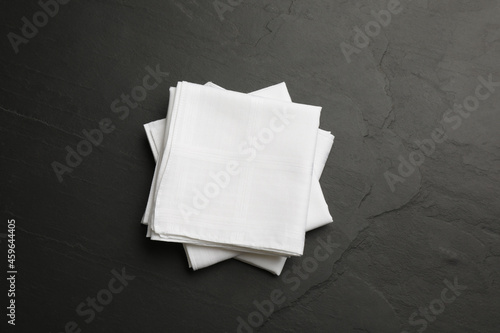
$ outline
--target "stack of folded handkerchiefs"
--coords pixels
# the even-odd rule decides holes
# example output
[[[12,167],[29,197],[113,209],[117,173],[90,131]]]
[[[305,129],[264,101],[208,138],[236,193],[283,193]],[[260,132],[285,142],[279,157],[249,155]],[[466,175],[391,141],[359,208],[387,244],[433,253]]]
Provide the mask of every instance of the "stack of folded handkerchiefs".
[[[284,82],[249,94],[226,90],[211,83],[201,85],[180,81],[175,89],[171,87],[167,118],[143,125],[157,163],[146,209],[142,223],[149,225],[147,236],[153,240],[183,243],[190,267],[196,270],[232,258],[251,264],[279,275],[288,256],[303,255],[305,232],[332,222],[330,214],[319,183],[319,179],[333,143],[334,135],[318,128],[321,108],[292,102]]]

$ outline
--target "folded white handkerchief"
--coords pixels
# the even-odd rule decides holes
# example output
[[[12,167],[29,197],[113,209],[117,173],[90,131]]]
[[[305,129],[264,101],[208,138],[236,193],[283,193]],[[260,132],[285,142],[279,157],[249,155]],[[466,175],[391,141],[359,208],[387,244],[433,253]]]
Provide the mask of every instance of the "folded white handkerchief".
[[[212,247],[207,247],[187,244],[185,248],[189,264],[194,270],[203,268],[234,257],[236,259],[269,271],[277,275],[280,274],[286,261],[286,257],[245,253]],[[309,231],[332,222],[325,199],[319,186],[319,179],[321,175],[328,156],[332,146],[334,137],[330,133],[319,129],[318,134],[314,164],[314,173],[309,204],[307,224],[307,231]],[[164,130],[166,123],[166,119],[162,119],[144,125],[147,135],[155,160],[157,160],[159,152],[157,148],[162,140]]]
[[[328,132],[322,130],[318,130],[317,146],[314,164],[314,172],[313,183],[311,187],[311,198],[309,204],[307,224],[307,230],[324,225],[332,221],[327,205],[323,197],[318,181],[320,175],[332,146],[333,142],[333,136]],[[199,269],[236,256],[239,252],[209,247],[191,245],[187,244],[185,247],[189,262],[193,269]],[[286,258],[282,257],[254,254],[252,253],[243,253],[235,258],[264,269],[279,275],[283,268]],[[155,159],[157,159],[163,145],[165,128],[167,121],[163,119],[144,125]],[[281,83],[252,93],[253,94],[271,98],[290,101],[290,98],[285,84]],[[211,83],[207,84],[217,87]]]
[[[266,254],[299,255],[303,253],[304,241],[318,125],[321,107],[286,102],[203,86],[181,81],[176,89],[167,143],[164,152],[165,169],[161,175],[150,227],[164,240],[217,247]]]

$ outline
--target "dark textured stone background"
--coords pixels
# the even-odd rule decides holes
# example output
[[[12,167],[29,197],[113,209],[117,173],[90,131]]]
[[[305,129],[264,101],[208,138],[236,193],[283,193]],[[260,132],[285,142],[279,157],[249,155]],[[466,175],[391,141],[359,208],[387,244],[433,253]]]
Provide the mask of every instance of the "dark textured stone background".
[[[282,289],[287,299],[255,332],[418,332],[500,332],[500,155],[499,114],[500,88],[455,130],[441,121],[445,111],[475,91],[478,76],[492,74],[495,81],[500,81],[500,0],[404,0],[403,11],[348,64],[338,46],[344,41],[352,44],[353,28],[371,22],[370,10],[386,9],[386,1],[278,1],[246,0],[219,19],[211,1],[151,0],[72,0],[15,55],[6,36],[9,31],[19,33],[22,16],[30,17],[41,8],[33,1],[1,1],[0,101],[2,221],[1,233],[7,232],[6,219],[17,219],[17,324],[13,332],[62,332],[67,321],[76,321],[83,332],[235,332],[238,316],[245,318],[256,309],[252,302],[268,299],[272,289]],[[321,127],[335,133],[336,140],[321,181],[335,223],[308,234],[304,257],[288,260],[285,272],[312,255],[319,238],[330,236],[341,246],[294,290],[281,278],[233,260],[194,273],[188,269],[182,245],[147,241],[144,228],[140,223],[155,165],[142,124],[165,116],[169,87],[181,80],[203,83],[210,80],[228,89],[248,92],[285,80],[294,101],[323,106]],[[81,130],[96,128],[99,119],[110,117],[117,128],[60,184],[51,168],[51,161],[64,161],[66,145],[73,147],[83,138]],[[427,139],[435,128],[444,128],[448,137],[405,182],[392,193],[383,176],[386,170],[397,173],[398,158],[418,149],[413,141]],[[170,76],[122,121],[109,109],[112,101],[142,82],[146,66],[158,65]],[[75,311],[78,304],[107,286],[112,269],[122,269],[137,277],[88,325]],[[468,287],[427,326],[409,324],[411,313],[439,298],[446,279]],[[6,283],[2,277],[2,327],[6,327]],[[1,238],[1,268],[5,272],[7,242]]]

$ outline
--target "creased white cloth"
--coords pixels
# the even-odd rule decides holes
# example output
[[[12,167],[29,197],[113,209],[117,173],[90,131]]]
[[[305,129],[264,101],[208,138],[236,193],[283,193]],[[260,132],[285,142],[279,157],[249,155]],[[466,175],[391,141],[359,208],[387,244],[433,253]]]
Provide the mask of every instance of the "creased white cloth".
[[[159,182],[150,227],[162,240],[217,247],[240,251],[270,254],[299,256],[303,253],[307,215],[320,111],[321,107],[287,102],[204,86],[187,82],[179,82],[176,89],[167,142],[160,163],[166,165]]]
[[[265,255],[250,253],[241,253],[225,249],[185,244],[189,264],[195,269],[199,269],[236,256],[237,259],[262,268],[279,275],[283,268],[286,258],[282,257]],[[314,158],[314,169],[311,187],[306,229],[310,230],[328,223],[332,221],[318,181],[333,143],[333,137],[329,132],[318,130],[317,137],[317,146]],[[167,120],[160,120],[145,125],[146,132],[155,158],[158,159],[165,141],[164,134],[167,123]],[[282,83],[277,85],[257,91],[252,94],[278,99],[291,101],[285,84]],[[153,238],[159,238],[157,235],[153,234]],[[155,172],[155,179],[158,173]]]

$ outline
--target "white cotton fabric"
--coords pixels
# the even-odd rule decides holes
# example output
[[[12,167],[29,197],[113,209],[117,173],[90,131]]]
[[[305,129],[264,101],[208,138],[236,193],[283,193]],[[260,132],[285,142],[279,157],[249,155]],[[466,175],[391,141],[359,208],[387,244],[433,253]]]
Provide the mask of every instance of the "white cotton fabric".
[[[188,258],[188,262],[193,269],[199,269],[233,257],[242,261],[267,270],[278,275],[282,272],[286,257],[273,256],[251,253],[242,253],[221,248],[208,247],[195,245],[184,244]],[[315,228],[326,224],[332,221],[318,181],[333,143],[333,136],[328,132],[322,130],[318,130],[317,135],[317,143],[316,152],[314,158],[314,167],[308,211],[306,229],[311,230]],[[165,132],[168,133],[167,120],[163,119],[145,125],[146,131],[151,148],[157,161],[160,157],[165,139]],[[287,101],[291,100],[285,85],[286,84],[282,83],[277,85],[254,92],[253,94]],[[153,233],[151,238],[162,240],[157,234]],[[148,210],[146,212],[144,221],[148,221]],[[174,96],[169,107],[170,110],[173,104]],[[151,197],[148,205],[150,208],[152,199]],[[207,84],[217,88],[217,86],[210,83]],[[148,227],[148,235],[151,235],[150,229]],[[155,180],[156,180],[158,172],[155,172]]]
[[[149,225],[162,240],[174,242],[220,247],[233,250],[259,253],[298,256],[303,254],[307,214],[320,112],[320,107],[280,101],[180,81],[176,89],[167,142],[160,165],[165,164],[163,175],[159,173],[158,191],[155,198],[154,211]]]

